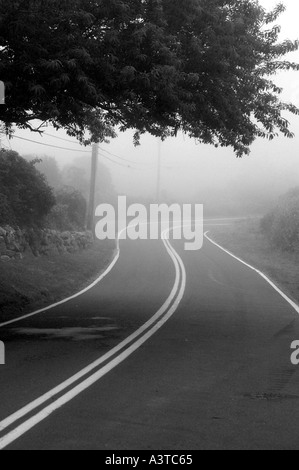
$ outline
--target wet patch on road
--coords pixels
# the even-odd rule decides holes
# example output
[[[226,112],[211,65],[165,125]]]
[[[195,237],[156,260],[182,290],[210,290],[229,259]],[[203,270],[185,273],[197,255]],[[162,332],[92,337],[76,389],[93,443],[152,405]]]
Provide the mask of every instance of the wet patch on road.
[[[280,400],[284,400],[299,399],[299,396],[287,394],[282,394],[276,393],[278,394],[272,393],[256,393],[254,394],[245,394],[244,397],[253,400],[264,400],[269,401]]]
[[[111,322],[111,318],[107,317],[93,317],[92,320],[104,320],[105,321],[110,320]]]
[[[13,334],[19,337],[32,337],[40,339],[59,339],[76,341],[80,341],[93,340],[107,338],[107,333],[115,332],[121,329],[117,326],[113,325],[108,325],[101,327],[82,327],[50,328],[17,328],[13,330]]]
[[[296,337],[298,325],[298,320],[296,317],[295,319],[291,321],[288,325],[285,326],[276,333],[273,337],[276,339],[278,339],[284,336],[290,337]]]

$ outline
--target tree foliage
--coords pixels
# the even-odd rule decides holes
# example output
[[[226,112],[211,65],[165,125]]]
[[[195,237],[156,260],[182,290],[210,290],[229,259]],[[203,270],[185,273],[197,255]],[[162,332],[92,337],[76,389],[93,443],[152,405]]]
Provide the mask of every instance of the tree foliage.
[[[84,142],[85,131],[89,130],[94,141],[113,136],[115,127],[136,129],[135,141],[145,132],[164,138],[181,130],[200,142],[223,146],[232,146],[239,157],[246,152],[256,137],[273,139],[280,131],[287,137],[293,137],[283,111],[299,114],[295,106],[281,102],[279,98],[281,91],[271,80],[278,70],[298,70],[299,66],[283,59],[286,54],[298,48],[298,41],[278,41],[280,28],[274,24],[285,7],[280,4],[270,13],[265,11],[256,0],[12,0],[0,0],[0,79],[6,83],[6,106],[0,107],[0,118],[9,128],[13,122],[22,127],[29,127],[32,120],[50,121],[57,128],[61,127]]]
[[[49,212],[55,203],[55,198],[43,175],[36,170],[33,162],[29,163],[15,152],[11,151],[0,151],[0,224],[6,224],[17,225],[21,227],[33,226],[42,224],[45,217]]]
[[[91,161],[84,156],[78,158],[70,164],[64,167],[62,173],[62,178],[64,185],[72,187],[79,191],[88,201],[90,193],[90,183]],[[96,180],[96,191],[95,196],[96,204],[105,203],[115,203],[117,199],[117,195],[113,183],[110,171],[103,161],[99,159]]]
[[[63,186],[62,175],[57,162],[55,158],[50,156],[44,155],[33,155],[29,154],[22,157],[30,162],[31,161],[36,160],[35,166],[38,171],[44,175],[50,187],[56,190],[60,189]]]
[[[69,230],[73,231],[80,230],[84,230],[87,205],[85,199],[81,193],[73,188],[65,186],[56,192],[56,204],[53,208],[48,217],[46,223],[50,228],[62,231]]]

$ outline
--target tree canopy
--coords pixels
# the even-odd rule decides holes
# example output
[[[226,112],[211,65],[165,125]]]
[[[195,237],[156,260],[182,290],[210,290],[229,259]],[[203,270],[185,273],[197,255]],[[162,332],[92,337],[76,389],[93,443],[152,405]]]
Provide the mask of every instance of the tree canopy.
[[[93,140],[98,141],[115,135],[115,128],[136,130],[135,138],[137,143],[141,133],[147,133],[164,138],[181,130],[200,142],[223,146],[232,146],[238,156],[249,152],[249,147],[257,136],[272,139],[281,131],[286,137],[293,137],[283,111],[299,114],[299,110],[291,104],[283,103],[279,96],[282,90],[275,85],[272,78],[278,70],[299,70],[299,65],[283,59],[287,53],[298,49],[298,41],[279,41],[280,28],[274,24],[285,7],[280,3],[270,14],[255,0],[11,0],[0,0],[0,78],[6,84],[6,105],[0,106],[0,118],[9,129],[13,123],[23,128],[30,127],[33,119],[50,122],[57,128],[65,128],[69,134],[84,142],[85,130],[90,131]]]

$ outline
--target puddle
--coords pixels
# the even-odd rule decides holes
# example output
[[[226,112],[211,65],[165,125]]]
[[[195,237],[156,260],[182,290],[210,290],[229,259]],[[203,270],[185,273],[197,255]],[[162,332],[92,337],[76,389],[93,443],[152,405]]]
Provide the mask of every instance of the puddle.
[[[299,397],[295,395],[286,394],[272,393],[260,393],[256,394],[246,394],[243,396],[252,400],[264,400],[269,401],[280,400],[284,400],[299,399]]]
[[[93,317],[92,320],[103,320],[107,321],[107,320],[111,321],[111,318],[107,317]]]
[[[20,328],[14,329],[14,333],[18,335],[25,336],[32,336],[39,337],[42,339],[69,339],[75,341],[79,341],[99,339],[107,337],[103,333],[119,330],[120,328],[116,326],[107,326],[103,327],[84,328],[82,327],[68,328]]]

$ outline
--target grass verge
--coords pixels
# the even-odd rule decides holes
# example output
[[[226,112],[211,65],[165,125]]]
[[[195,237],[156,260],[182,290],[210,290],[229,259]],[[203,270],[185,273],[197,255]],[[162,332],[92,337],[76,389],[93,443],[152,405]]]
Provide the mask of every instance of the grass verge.
[[[74,294],[87,286],[101,274],[112,259],[116,243],[108,241],[102,242],[97,241],[92,248],[72,254],[59,255],[36,258],[30,255],[26,256],[23,260],[13,260],[9,262],[0,262],[0,322],[6,321],[15,317],[47,306]]]
[[[230,225],[216,226],[211,229],[209,234],[212,239],[228,250],[254,267],[260,270],[270,278],[287,294],[299,304],[299,252],[292,253],[280,251],[272,246],[261,232],[260,227],[260,219],[256,218],[234,221]]]

